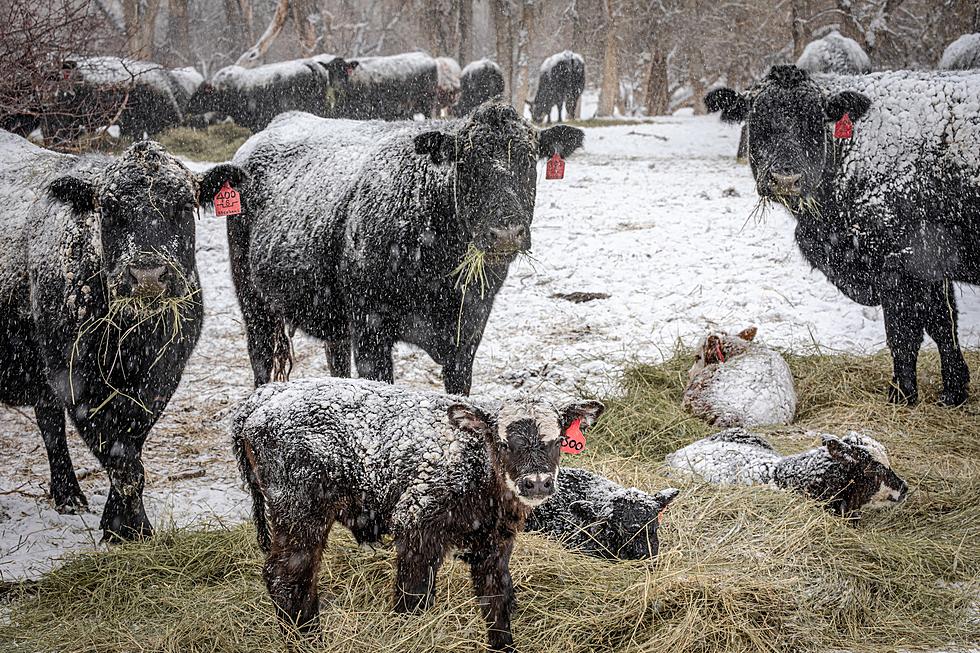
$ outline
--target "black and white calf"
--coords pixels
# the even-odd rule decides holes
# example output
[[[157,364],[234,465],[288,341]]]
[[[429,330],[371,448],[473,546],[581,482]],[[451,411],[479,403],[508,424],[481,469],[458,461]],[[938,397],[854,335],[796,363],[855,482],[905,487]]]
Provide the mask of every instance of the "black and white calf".
[[[317,575],[329,532],[335,520],[348,527],[360,543],[377,541],[386,533],[394,536],[396,552],[395,611],[417,612],[433,605],[437,572],[451,548],[461,550],[470,565],[473,585],[489,629],[490,651],[514,651],[510,623],[515,598],[508,565],[515,541],[531,509],[546,502],[556,489],[561,434],[576,420],[587,429],[603,411],[602,404],[590,400],[559,407],[531,398],[499,405],[361,380],[314,379],[262,386],[241,406],[234,419],[234,448],[251,495],[259,543],[266,556],[264,578],[282,624],[308,631],[318,626]]]
[[[943,390],[939,400],[946,405],[961,405],[968,397],[969,372],[959,345],[954,281],[980,284],[980,123],[976,119],[976,108],[980,103],[980,74],[899,71],[858,76],[811,76],[794,66],[777,66],[748,94],[725,89],[714,90],[704,99],[709,110],[722,112],[723,120],[746,121],[750,161],[759,196],[785,203],[797,220],[795,238],[805,258],[851,299],[868,306],[882,305],[887,339],[894,363],[892,401],[917,402],[916,362],[924,331],[937,343],[942,362]]]
[[[535,98],[530,102],[532,119],[537,122],[551,121],[550,115],[552,107],[558,107],[558,122],[563,121],[563,107],[567,118],[575,119],[579,100],[584,90],[585,82],[585,67],[584,58],[579,54],[566,50],[546,58],[541,64],[539,78]]]
[[[767,485],[796,492],[827,504],[829,510],[841,516],[855,515],[863,509],[893,506],[905,499],[908,485],[892,470],[885,447],[869,436],[852,432],[841,438],[821,433],[822,446],[796,454],[782,457],[763,437],[740,428],[732,428],[693,443],[668,455],[666,459],[668,466],[715,484],[738,486]]]
[[[572,549],[597,558],[632,560],[655,558],[659,551],[658,529],[663,512],[678,494],[680,490],[669,488],[652,495],[635,488],[626,488],[588,470],[575,468],[563,468],[554,494],[549,501],[533,510],[526,524],[526,530],[540,533]]]
[[[301,113],[285,114],[244,144],[234,159],[252,175],[242,216],[227,222],[234,281],[245,320],[250,355],[256,386],[269,381],[288,365],[286,323],[326,342],[331,374],[350,377],[352,353],[360,377],[393,382],[392,349],[396,341],[410,342],[424,349],[442,368],[447,393],[468,394],[471,385],[472,364],[495,298],[517,253],[530,249],[530,228],[535,201],[537,161],[558,152],[566,156],[582,145],[582,132],[566,125],[538,131],[519,117],[510,105],[485,104],[465,118],[441,123],[408,122],[392,123],[323,120]],[[467,252],[474,249],[484,253],[486,284],[469,290],[457,283],[457,269]]]
[[[210,202],[224,181],[241,182],[241,170],[223,164],[198,177],[155,142],[134,143],[122,156],[82,158],[51,153],[5,132],[0,135],[0,402],[33,407],[46,449],[51,471],[51,495],[57,510],[69,513],[87,506],[72,466],[65,436],[65,412],[108,474],[111,486],[100,524],[107,538],[135,538],[152,532],[141,501],[145,477],[140,455],[146,438],[176,389],[185,364],[200,334],[203,313],[195,255],[195,208]]]

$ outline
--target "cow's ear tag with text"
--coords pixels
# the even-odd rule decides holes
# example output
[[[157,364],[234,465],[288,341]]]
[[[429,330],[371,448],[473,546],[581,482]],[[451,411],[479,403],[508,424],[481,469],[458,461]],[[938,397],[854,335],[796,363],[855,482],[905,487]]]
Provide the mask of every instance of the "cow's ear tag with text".
[[[834,132],[834,137],[837,139],[849,139],[853,137],[853,124],[848,113],[846,113],[835,123]]]
[[[223,185],[214,198],[215,215],[220,217],[225,216],[237,215],[241,213],[241,205],[239,193],[232,188],[229,181],[225,181]]]
[[[576,419],[569,426],[561,438],[561,453],[578,454],[584,450],[586,444],[585,437],[581,430],[581,419]]]
[[[556,152],[551,157],[547,162],[546,171],[546,179],[563,179],[564,173],[565,163],[562,157]]]

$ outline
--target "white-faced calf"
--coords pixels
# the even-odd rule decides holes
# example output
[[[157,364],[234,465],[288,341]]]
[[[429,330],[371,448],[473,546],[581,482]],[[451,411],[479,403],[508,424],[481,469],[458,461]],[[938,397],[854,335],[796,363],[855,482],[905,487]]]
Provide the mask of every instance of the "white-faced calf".
[[[251,491],[259,545],[267,555],[263,575],[281,623],[308,631],[318,626],[317,573],[330,528],[336,520],[349,528],[360,543],[373,542],[390,533],[396,546],[395,611],[412,613],[433,604],[436,573],[451,548],[465,552],[476,593],[489,628],[490,650],[513,651],[510,621],[515,601],[508,565],[514,542],[532,508],[545,502],[556,490],[561,435],[577,419],[583,429],[592,425],[604,408],[598,401],[583,401],[558,409],[546,401],[528,399],[499,406],[363,380],[315,379],[262,386],[239,409],[234,422],[234,443],[242,474]]]

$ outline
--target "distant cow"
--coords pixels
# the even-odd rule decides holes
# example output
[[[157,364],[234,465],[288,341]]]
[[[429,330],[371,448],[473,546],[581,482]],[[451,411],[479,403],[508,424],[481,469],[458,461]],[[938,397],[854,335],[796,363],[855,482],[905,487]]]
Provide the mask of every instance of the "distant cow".
[[[583,56],[567,50],[549,57],[541,64],[538,84],[535,98],[530,102],[532,119],[537,122],[547,121],[551,122],[551,108],[557,106],[559,123],[563,120],[562,108],[570,119],[574,119],[577,114],[578,103],[585,87],[585,66]]]
[[[334,115],[347,90],[348,79],[359,64],[331,55],[319,55],[313,58],[284,61],[250,68],[234,65],[223,68],[216,72],[211,80],[200,85],[188,103],[187,114],[203,114],[213,112],[230,116],[236,123],[254,132],[265,128],[273,118],[281,113],[294,110],[304,111],[320,116]]]
[[[397,341],[413,342],[442,365],[446,391],[456,394],[469,393],[474,358],[497,293],[505,280],[510,263],[530,246],[530,227],[535,201],[537,160],[559,153],[566,156],[582,145],[583,132],[565,125],[539,131],[520,118],[510,105],[488,104],[462,119],[433,124],[331,121],[300,113],[284,114],[240,148],[234,160],[253,175],[243,216],[227,223],[233,274],[246,328],[256,386],[285,370],[289,350],[283,325],[288,324],[326,341],[331,373],[349,377],[352,348],[359,377],[393,382],[392,348]],[[466,255],[480,257],[483,272],[468,289],[459,283],[460,265]]]
[[[427,117],[432,116],[437,105],[438,67],[436,60],[423,53],[406,53],[392,56],[355,58],[352,62],[358,65],[351,75],[348,88],[339,98],[331,117],[362,120],[373,119],[393,120],[412,119],[417,113]]]
[[[144,471],[140,455],[148,433],[170,400],[201,330],[203,314],[195,255],[195,209],[210,202],[224,181],[242,182],[241,170],[224,164],[196,176],[155,142],[136,142],[121,157],[76,157],[51,153],[5,132],[0,132],[0,389],[0,402],[33,407],[47,452],[51,473],[51,496],[57,511],[72,512],[87,506],[74,472],[65,437],[65,412],[108,475],[111,485],[100,524],[107,539],[130,539],[151,534],[152,529],[143,508]]]
[[[965,70],[980,69],[980,32],[971,34],[964,34],[949,44],[944,51],[939,64],[939,69],[952,70]]]
[[[460,78],[460,97],[454,112],[458,116],[464,116],[475,108],[488,101],[502,99],[505,88],[503,74],[499,66],[494,62],[488,59],[482,59],[470,63],[462,70]]]
[[[759,196],[785,204],[797,220],[795,238],[805,258],[855,302],[883,308],[886,335],[894,366],[892,401],[917,402],[916,362],[924,331],[937,343],[942,363],[942,403],[956,406],[967,400],[969,372],[958,342],[954,280],[980,284],[980,128],[975,108],[980,105],[980,74],[899,71],[858,76],[811,76],[794,66],[776,66],[750,93],[740,94],[730,89],[714,90],[704,98],[709,111],[722,111],[722,119],[747,124],[751,166]]]
[[[804,49],[796,63],[799,68],[813,74],[825,73],[830,74],[865,74],[871,72],[871,63],[869,57],[855,40],[841,35],[838,31],[834,30],[824,36],[809,43]]]
[[[451,115],[453,108],[460,98],[460,81],[461,71],[459,65],[454,59],[447,57],[440,57],[436,59],[438,70],[437,95],[435,109],[437,114],[444,111],[447,115]]]
[[[510,622],[516,599],[508,567],[514,543],[531,509],[546,503],[559,483],[560,438],[574,422],[588,429],[602,413],[602,403],[591,401],[574,402],[561,408],[532,397],[499,405],[359,380],[311,379],[297,382],[262,386],[239,408],[234,419],[234,450],[251,495],[259,546],[267,556],[262,573],[281,624],[288,630],[313,631],[319,624],[318,571],[331,526],[337,521],[349,528],[358,542],[375,542],[392,533],[397,554],[394,600],[395,612],[420,612],[434,604],[437,572],[452,548],[461,551],[469,564],[473,587],[488,626],[490,651],[514,651]]]

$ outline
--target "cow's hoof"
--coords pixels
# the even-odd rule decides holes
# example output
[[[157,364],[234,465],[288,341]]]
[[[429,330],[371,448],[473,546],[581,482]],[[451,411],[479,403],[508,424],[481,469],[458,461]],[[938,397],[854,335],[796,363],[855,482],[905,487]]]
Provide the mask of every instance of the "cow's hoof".
[[[135,524],[127,524],[121,523],[117,525],[103,525],[103,536],[102,541],[109,544],[115,544],[142,540],[150,538],[153,533],[152,527],[147,519],[144,517]],[[118,520],[111,520],[115,522]]]
[[[940,405],[947,407],[959,407],[966,403],[968,399],[968,391],[965,389],[956,389],[954,390],[944,390],[940,395],[939,401]]]
[[[88,504],[85,496],[80,490],[69,492],[54,492],[52,498],[53,503],[56,511],[61,514],[80,514],[88,510]]]
[[[918,403],[918,396],[917,391],[913,390],[904,393],[900,388],[893,384],[889,389],[888,394],[888,398],[889,402],[899,405],[913,406]]]
[[[401,614],[420,614],[430,607],[424,596],[402,595],[395,601],[394,612]]]

